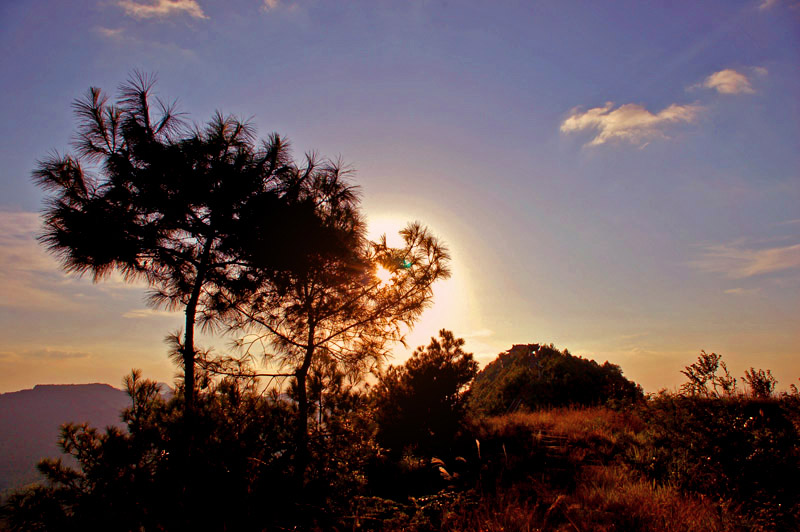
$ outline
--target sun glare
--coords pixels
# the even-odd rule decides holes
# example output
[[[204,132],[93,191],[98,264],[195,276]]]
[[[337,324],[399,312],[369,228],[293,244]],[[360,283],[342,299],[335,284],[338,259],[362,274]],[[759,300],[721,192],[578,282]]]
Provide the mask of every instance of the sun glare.
[[[393,280],[393,273],[387,269],[382,266],[378,266],[375,271],[375,277],[380,281],[378,286],[383,287],[389,285]]]
[[[379,216],[370,216],[368,226],[369,227],[368,236],[370,240],[377,241],[382,235],[386,236],[388,247],[401,248],[405,245],[403,238],[399,235],[399,231],[403,229],[412,218],[406,219],[399,215],[388,215],[384,214]]]

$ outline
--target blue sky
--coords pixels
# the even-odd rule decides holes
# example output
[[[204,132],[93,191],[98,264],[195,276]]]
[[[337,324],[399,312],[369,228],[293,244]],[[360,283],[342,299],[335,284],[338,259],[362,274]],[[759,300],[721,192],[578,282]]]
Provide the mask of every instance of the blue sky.
[[[151,377],[169,381],[174,371],[165,357],[164,335],[180,327],[181,317],[144,307],[144,288],[113,280],[100,284],[64,275],[35,242],[43,196],[29,178],[37,160],[54,150],[67,153],[75,124],[69,104],[93,85],[112,93],[134,68],[159,75],[158,92],[200,124],[216,110],[252,119],[261,136],[276,131],[291,138],[296,157],[311,149],[353,164],[373,232],[393,232],[412,219],[424,222],[451,247],[454,277],[437,287],[437,300],[408,338],[413,348],[445,326],[464,338],[482,363],[516,343],[551,342],[578,355],[621,364],[626,375],[653,391],[681,383],[680,369],[695,360],[701,349],[721,353],[738,376],[751,366],[772,369],[783,389],[800,376],[800,6],[796,0],[711,1],[699,3],[614,2],[322,1],[93,0],[68,2],[29,1],[0,5],[3,87],[0,158],[0,393],[44,382],[118,382],[131,367],[140,367]],[[224,351],[228,339],[206,339]],[[398,347],[396,363],[409,353]]]

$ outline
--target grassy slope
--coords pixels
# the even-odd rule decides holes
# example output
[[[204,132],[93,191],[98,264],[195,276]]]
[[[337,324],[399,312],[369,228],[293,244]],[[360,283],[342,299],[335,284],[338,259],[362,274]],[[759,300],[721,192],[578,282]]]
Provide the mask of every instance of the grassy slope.
[[[564,408],[486,418],[473,422],[472,433],[461,449],[462,458],[440,464],[452,477],[446,480],[447,488],[436,495],[411,498],[408,504],[385,507],[377,514],[375,504],[356,510],[353,529],[395,530],[500,531],[700,531],[779,530],[786,528],[743,518],[740,505],[713,495],[688,492],[667,481],[656,481],[642,474],[652,449],[652,429],[637,413],[616,411],[603,407]],[[453,474],[464,459],[460,473]]]

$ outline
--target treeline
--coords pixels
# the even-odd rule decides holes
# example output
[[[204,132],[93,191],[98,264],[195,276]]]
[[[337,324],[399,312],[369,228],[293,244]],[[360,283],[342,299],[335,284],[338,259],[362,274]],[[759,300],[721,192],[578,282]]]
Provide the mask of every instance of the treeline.
[[[643,396],[634,384],[621,396],[605,380],[559,374],[557,384],[580,400],[541,407],[514,400],[502,415],[485,414],[481,406],[477,365],[462,341],[445,329],[403,365],[386,368],[372,386],[349,378],[333,365],[314,366],[309,381],[308,454],[302,483],[298,483],[295,434],[299,412],[296,388],[267,392],[254,377],[201,375],[196,421],[188,433],[182,415],[185,399],[182,390],[166,401],[155,384],[134,371],[124,382],[132,403],[123,418],[128,430],[94,428],[68,424],[62,430],[60,445],[79,462],[79,469],[66,468],[60,459],[46,459],[38,466],[48,482],[15,492],[3,504],[8,530],[177,530],[192,527],[213,530],[478,530],[527,527],[558,530],[579,522],[582,530],[789,530],[799,525],[800,397],[797,393],[759,397],[749,394],[715,396],[685,387],[683,393]],[[523,397],[544,397],[554,384],[536,370],[525,379],[504,380],[503,373],[517,374],[513,361],[542,355],[595,370],[604,367],[553,348],[514,346],[483,370],[482,387],[511,382]],[[594,394],[579,388],[596,381]],[[620,369],[605,369],[618,379]]]

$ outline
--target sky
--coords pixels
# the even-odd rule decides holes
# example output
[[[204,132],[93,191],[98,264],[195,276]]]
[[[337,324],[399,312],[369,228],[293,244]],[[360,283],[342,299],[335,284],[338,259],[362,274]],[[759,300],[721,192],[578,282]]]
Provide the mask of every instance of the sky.
[[[549,343],[583,357],[614,363],[649,392],[676,388],[685,379],[679,372],[703,351],[720,353],[736,377],[750,367],[770,369],[783,390],[800,378],[800,2],[793,0],[710,0],[705,2],[372,0],[76,0],[69,2],[35,0],[0,4],[0,76],[2,80],[0,166],[0,393],[44,383],[119,382],[133,368],[142,368],[146,377],[171,382],[176,371],[167,358],[164,337],[182,326],[181,314],[146,307],[146,287],[113,278],[97,284],[64,273],[36,241],[45,194],[30,180],[36,162],[54,152],[69,153],[76,123],[70,104],[94,85],[113,95],[134,69],[158,75],[157,93],[201,125],[217,110],[251,120],[262,137],[274,131],[290,138],[296,158],[311,150],[352,164],[372,234],[395,233],[409,221],[420,220],[446,243],[452,255],[452,278],[437,285],[435,301],[390,362],[400,363],[443,327],[452,330],[483,365],[516,343]],[[207,336],[204,341],[224,353],[232,338]]]

